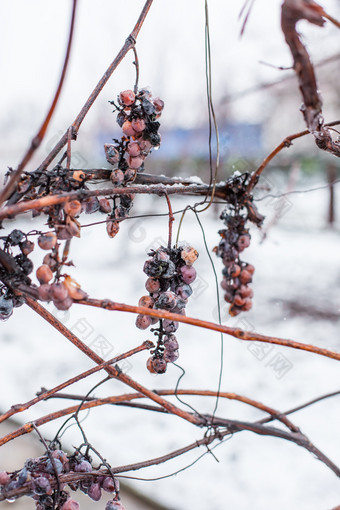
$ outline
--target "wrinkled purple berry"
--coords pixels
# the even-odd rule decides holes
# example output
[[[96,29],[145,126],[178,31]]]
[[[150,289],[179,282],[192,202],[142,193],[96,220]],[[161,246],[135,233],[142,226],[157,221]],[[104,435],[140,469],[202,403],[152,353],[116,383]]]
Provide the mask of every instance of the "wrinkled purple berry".
[[[52,492],[50,483],[48,479],[44,477],[38,477],[38,478],[33,479],[31,484],[32,490],[35,494],[41,495],[46,494],[51,494]]]
[[[176,362],[179,356],[179,351],[177,350],[169,350],[165,349],[163,356],[164,361],[166,361],[167,363],[171,363]]]
[[[180,274],[181,272],[182,279],[185,284],[189,284],[193,282],[196,279],[197,273],[194,267],[186,265],[185,265],[180,268]]]
[[[91,472],[92,470],[92,466],[89,461],[83,460],[82,460],[75,466],[74,471],[79,472]]]
[[[99,483],[92,483],[88,490],[88,493],[87,493],[90,498],[95,501],[99,501],[101,498],[102,493],[101,488]]]
[[[179,323],[171,320],[165,319],[162,322],[164,331],[167,333],[171,333],[175,332],[178,328],[179,327]]]
[[[4,486],[5,485],[10,481],[10,477],[8,473],[6,472],[0,472],[0,485]]]
[[[184,299],[184,300],[189,298],[192,295],[193,291],[190,285],[186,284],[184,285],[178,286],[176,289],[176,293],[180,298]]]
[[[102,488],[107,492],[111,493],[116,492],[116,485],[114,480],[113,480],[110,476],[105,478],[102,484]]]

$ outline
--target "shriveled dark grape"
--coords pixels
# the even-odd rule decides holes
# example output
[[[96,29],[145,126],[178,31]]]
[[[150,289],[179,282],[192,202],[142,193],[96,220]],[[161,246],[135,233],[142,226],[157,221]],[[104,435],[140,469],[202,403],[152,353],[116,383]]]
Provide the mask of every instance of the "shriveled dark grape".
[[[111,493],[116,492],[116,486],[115,482],[112,478],[112,477],[109,476],[105,478],[102,484],[102,488],[107,492]]]
[[[20,243],[20,248],[23,254],[24,255],[26,256],[30,254],[34,249],[34,244],[33,242],[28,240],[24,240],[24,241]]]
[[[0,320],[4,321],[6,320],[12,315],[13,311],[13,300],[9,298],[8,299],[5,295],[1,295],[0,298]]]
[[[106,503],[105,510],[125,510],[125,508],[120,501],[119,501],[111,500],[113,501],[109,501]],[[72,510],[70,509],[62,509],[65,510]]]
[[[137,328],[142,329],[142,330],[146,329],[151,325],[152,321],[150,316],[139,314],[136,319],[136,324]]]
[[[74,471],[78,472],[82,472],[82,473],[86,472],[90,472],[92,471],[92,467],[91,463],[84,459],[85,460],[82,460],[78,463],[75,466]]]
[[[52,491],[50,483],[47,478],[43,477],[39,477],[32,480],[31,485],[32,491],[36,494],[40,495],[47,494],[52,494]]]
[[[61,510],[80,510],[80,506],[79,503],[71,498],[70,498],[62,505]]]
[[[8,473],[4,471],[3,471],[1,472],[0,473],[0,484],[1,486],[5,486],[10,480],[10,477]]]
[[[89,489],[88,488],[88,493],[87,493],[90,498],[95,501],[99,501],[101,498],[102,493],[101,488],[99,483],[92,483]]]
[[[24,233],[21,231],[17,229],[15,229],[8,235],[8,239],[11,245],[15,246],[19,244],[23,239],[24,237]]]
[[[170,333],[174,332],[178,329],[179,325],[179,323],[171,320],[165,319],[161,322],[163,323],[163,328],[166,333]]]
[[[171,363],[176,362],[179,356],[179,351],[177,350],[169,350],[165,349],[163,356],[164,361],[166,361],[167,363]]]
[[[180,268],[180,270],[182,279],[184,283],[189,284],[193,282],[196,278],[197,274],[195,268],[191,266],[185,265]]]

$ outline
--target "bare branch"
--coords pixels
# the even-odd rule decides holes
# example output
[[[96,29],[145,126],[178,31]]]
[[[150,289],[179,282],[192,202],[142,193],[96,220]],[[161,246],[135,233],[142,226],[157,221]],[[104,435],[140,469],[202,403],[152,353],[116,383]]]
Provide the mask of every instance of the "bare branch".
[[[17,183],[24,169],[41,143],[44,137],[60,96],[61,91],[64,81],[69,60],[70,53],[73,37],[77,4],[77,0],[73,0],[73,6],[68,42],[62,71],[57,89],[54,98],[44,121],[38,133],[33,139],[29,148],[18,166],[16,171],[12,173],[7,183],[0,193],[0,206],[11,194],[14,190]]]

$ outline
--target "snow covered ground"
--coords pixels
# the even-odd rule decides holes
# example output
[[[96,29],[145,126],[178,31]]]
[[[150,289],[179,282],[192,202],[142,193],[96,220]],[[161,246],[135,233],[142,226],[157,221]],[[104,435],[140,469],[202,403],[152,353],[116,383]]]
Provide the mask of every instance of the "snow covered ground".
[[[263,244],[259,232],[253,229],[251,247],[244,252],[244,259],[255,265],[254,306],[250,313],[230,319],[222,300],[222,318],[224,323],[317,345],[340,351],[340,302],[339,229],[325,229],[327,189],[311,193],[291,195],[281,201],[271,198],[259,202],[260,211],[267,215],[267,223],[279,209],[282,213],[279,223],[271,228]],[[175,476],[155,481],[130,481],[133,485],[172,509],[185,510],[189,508],[223,510],[273,509],[329,510],[340,503],[339,481],[333,473],[302,448],[282,440],[241,432],[222,444],[191,467]],[[224,336],[222,390],[240,393],[283,411],[323,394],[340,389],[339,364],[334,360],[277,346],[259,350],[255,345]],[[43,386],[50,387],[92,366],[91,362],[27,307],[22,307],[0,328],[0,410],[6,410],[10,405],[28,400]],[[119,234],[113,241],[106,236],[105,225],[83,229],[82,238],[72,243],[72,258],[76,266],[70,273],[91,296],[135,304],[144,293],[145,276],[142,270],[147,250],[167,240],[167,219],[130,219],[123,223]],[[202,431],[176,417],[121,407],[102,407],[83,413],[84,425],[90,440],[112,465],[131,463],[161,455],[201,438]],[[135,346],[151,336],[134,327],[135,316],[123,313],[102,311],[74,305],[70,312],[58,312],[49,304],[49,309],[84,341],[99,351],[105,347],[105,359]],[[221,342],[219,334],[181,324],[177,334],[180,345],[179,363],[186,371],[179,388],[217,389],[221,354]],[[187,212],[180,238],[192,244],[200,252],[197,267],[199,277],[187,309],[187,315],[218,321],[216,290],[211,264],[204,247],[202,233],[194,215]],[[340,464],[340,397],[333,397],[295,414],[290,417],[335,463]],[[172,365],[163,376],[151,376],[144,367],[148,355],[144,351],[123,366],[131,376],[150,388],[174,388],[182,371]],[[167,463],[130,474],[150,479],[170,474],[191,463],[207,450],[202,448]],[[219,400],[217,415],[235,419],[253,420],[263,417],[262,413],[240,403]],[[218,241],[217,231],[222,225],[215,210],[201,216],[210,253]],[[137,196],[133,213],[166,211],[165,198],[150,199]],[[68,403],[50,400],[17,416],[24,423]],[[205,400],[199,396],[183,398],[201,412],[212,413],[215,399]],[[121,383],[110,381],[95,391],[96,396],[122,393],[126,390]],[[70,427],[62,438],[68,447],[82,442],[76,427]],[[101,377],[97,375],[73,387],[73,393],[86,393]],[[59,423],[52,422],[41,429],[46,437],[53,436]],[[174,198],[173,209],[181,208],[184,202]],[[222,265],[213,255],[219,279]],[[86,216],[84,223],[97,220],[94,216]],[[41,261],[42,253],[38,248],[34,256]],[[25,219],[23,229],[31,228]],[[311,186],[303,182],[302,189]]]

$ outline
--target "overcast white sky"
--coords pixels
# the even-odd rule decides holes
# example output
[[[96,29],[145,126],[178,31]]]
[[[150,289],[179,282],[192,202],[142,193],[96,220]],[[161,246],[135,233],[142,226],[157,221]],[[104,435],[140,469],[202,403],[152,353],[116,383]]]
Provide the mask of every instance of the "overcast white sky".
[[[0,152],[15,139],[20,151],[27,145],[27,134],[38,128],[54,93],[64,56],[72,1],[68,0],[49,1],[41,0],[1,0],[0,5],[0,63],[1,67],[0,122]],[[160,96],[167,102],[162,121],[168,125],[192,126],[206,117],[204,63],[204,0],[155,0],[140,34],[137,45],[141,68],[140,85],[150,86],[155,94]],[[242,90],[258,82],[277,79],[281,72],[260,64],[260,59],[276,65],[290,65],[291,61],[279,26],[281,0],[256,0],[244,37],[239,39],[240,23],[237,16],[244,1],[209,0],[213,70],[214,97],[216,101],[226,93]],[[78,15],[70,65],[59,105],[49,131],[49,136],[64,130],[73,120],[96,83],[118,51],[132,28],[144,3],[142,0],[79,0]],[[84,132],[106,114],[108,123],[112,121],[111,110],[107,103],[109,99],[115,98],[121,89],[131,88],[134,80],[134,71],[131,54],[114,74],[83,125]],[[329,43],[336,35],[336,29],[329,26],[324,29],[302,26],[316,61],[337,51],[337,47]],[[263,99],[251,97],[244,101],[236,103],[232,112],[239,119],[253,121],[261,114]],[[324,0],[323,6],[333,14],[339,14],[339,3],[335,0]]]

